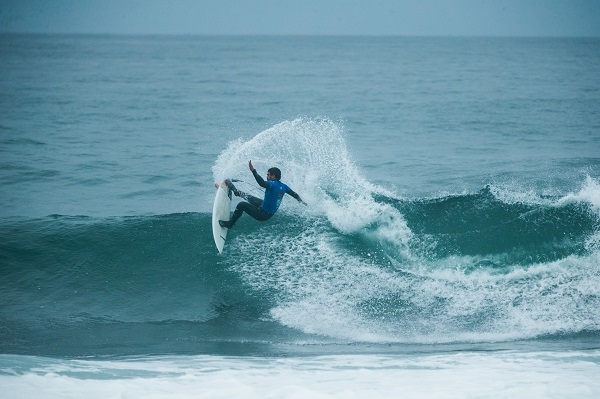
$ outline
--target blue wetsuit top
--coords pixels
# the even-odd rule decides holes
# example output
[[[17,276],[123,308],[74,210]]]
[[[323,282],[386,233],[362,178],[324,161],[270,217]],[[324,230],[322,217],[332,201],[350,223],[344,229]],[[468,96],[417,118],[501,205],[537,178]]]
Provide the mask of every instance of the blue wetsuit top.
[[[259,209],[268,214],[274,214],[278,209],[285,194],[288,194],[300,201],[299,195],[292,190],[289,186],[277,180],[269,180],[265,181],[254,169],[253,174],[258,184],[266,189],[263,201]]]

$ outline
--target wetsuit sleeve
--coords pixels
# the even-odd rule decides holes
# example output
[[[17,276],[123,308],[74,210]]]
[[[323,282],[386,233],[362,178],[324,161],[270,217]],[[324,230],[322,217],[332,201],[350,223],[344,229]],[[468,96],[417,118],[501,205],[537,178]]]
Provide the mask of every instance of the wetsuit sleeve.
[[[287,194],[288,194],[294,198],[298,201],[302,202],[302,200],[300,196],[290,188],[288,186],[288,189]]]
[[[260,176],[256,170],[255,168],[252,172],[257,182],[260,186],[264,188],[268,188],[270,187],[268,183]]]

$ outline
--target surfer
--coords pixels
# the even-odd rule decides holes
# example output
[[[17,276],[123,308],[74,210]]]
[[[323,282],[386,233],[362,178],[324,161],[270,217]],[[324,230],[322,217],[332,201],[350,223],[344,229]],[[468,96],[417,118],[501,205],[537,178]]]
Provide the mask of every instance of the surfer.
[[[297,193],[293,191],[290,187],[280,181],[281,177],[281,171],[275,167],[269,169],[266,176],[266,181],[261,177],[253,166],[250,159],[248,165],[250,170],[253,174],[258,184],[266,190],[263,199],[250,195],[237,189],[229,179],[224,182],[228,188],[237,196],[247,200],[238,203],[230,221],[219,220],[220,226],[231,229],[244,212],[245,212],[256,220],[265,221],[272,217],[278,209],[285,194],[290,195],[304,205],[307,205],[300,197]],[[215,187],[220,187],[216,183]]]

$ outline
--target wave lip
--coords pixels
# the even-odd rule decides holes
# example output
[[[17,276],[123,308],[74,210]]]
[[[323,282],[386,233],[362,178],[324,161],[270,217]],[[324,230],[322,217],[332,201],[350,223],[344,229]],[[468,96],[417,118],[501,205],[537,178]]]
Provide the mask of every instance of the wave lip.
[[[479,257],[484,262],[498,265],[501,269],[512,264],[523,266],[562,259],[570,255],[585,255],[588,251],[588,238],[597,234],[599,218],[588,202],[582,202],[557,200],[538,203],[515,201],[508,202],[488,187],[475,194],[471,194],[407,202],[395,202],[395,206],[402,212],[416,238],[411,244],[412,250],[422,258],[433,259],[461,256]]]

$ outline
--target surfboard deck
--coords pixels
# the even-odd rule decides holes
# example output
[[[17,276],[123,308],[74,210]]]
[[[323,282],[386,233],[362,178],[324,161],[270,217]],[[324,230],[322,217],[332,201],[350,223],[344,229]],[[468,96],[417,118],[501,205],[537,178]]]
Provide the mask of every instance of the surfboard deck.
[[[219,253],[220,254],[223,252],[223,248],[226,240],[228,229],[220,226],[219,224],[219,220],[230,220],[231,198],[231,193],[223,181],[217,190],[213,206],[212,219],[212,227],[214,240]]]

